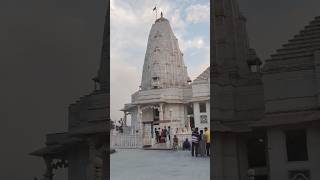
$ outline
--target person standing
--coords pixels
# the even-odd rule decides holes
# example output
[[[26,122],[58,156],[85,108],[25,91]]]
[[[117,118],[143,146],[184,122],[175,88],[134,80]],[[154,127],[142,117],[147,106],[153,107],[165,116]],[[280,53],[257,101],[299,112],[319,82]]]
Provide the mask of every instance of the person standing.
[[[155,134],[155,138],[157,143],[159,143],[159,132],[156,127],[155,129],[154,127]]]
[[[165,132],[163,133],[164,135],[165,142],[167,142],[167,129],[165,125],[163,131]]]
[[[161,130],[162,129],[158,128],[158,142],[161,143]]]
[[[210,143],[211,141],[210,136],[210,132],[207,127],[203,128],[205,129],[205,134],[206,148],[207,156],[210,156]]]
[[[165,143],[165,132],[163,128],[161,131],[161,141],[159,142],[164,143]]]
[[[178,139],[176,135],[174,135],[173,142],[173,149],[176,150],[177,150],[178,146]]]
[[[199,146],[199,134],[197,126],[192,133],[192,150],[191,152],[193,157],[195,155],[197,158]]]
[[[168,138],[168,139],[171,143],[170,132],[170,126],[168,126],[167,134]]]
[[[203,130],[200,130],[199,139],[199,155],[200,153],[201,157],[204,157],[206,154],[206,144],[205,133],[204,135]]]
[[[190,144],[188,140],[188,139],[187,137],[183,143],[183,150],[190,150]]]

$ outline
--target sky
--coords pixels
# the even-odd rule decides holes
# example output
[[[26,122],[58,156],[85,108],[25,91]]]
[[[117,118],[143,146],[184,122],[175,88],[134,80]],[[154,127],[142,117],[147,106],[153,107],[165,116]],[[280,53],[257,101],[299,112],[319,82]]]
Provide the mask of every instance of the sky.
[[[152,10],[156,5],[158,12],[158,18],[163,11],[163,16],[169,20],[174,33],[178,39],[180,49],[184,54],[184,61],[187,67],[189,76],[193,80],[210,65],[210,7],[209,0],[157,0],[153,1],[147,0],[111,0],[110,8],[111,22],[110,28],[111,46],[110,53],[111,81],[110,85],[111,89],[111,120],[118,120],[123,117],[123,113],[119,110],[127,103],[130,103],[132,94],[137,91],[141,81],[143,63],[150,29],[156,18],[156,12]]]
[[[43,174],[44,164],[40,158],[29,156],[28,153],[44,145],[46,133],[60,132],[67,130],[67,109],[69,104],[77,100],[82,96],[91,92],[93,85],[91,78],[95,75],[99,65],[105,14],[105,0],[47,0],[0,0],[0,20],[1,24],[0,33],[0,136],[1,143],[0,154],[0,180],[9,180],[32,179]],[[320,16],[320,0],[267,0],[263,1],[239,0],[240,7],[247,18],[247,27],[252,47],[256,48],[258,54],[262,59],[266,59],[277,49],[289,39],[296,34],[316,16]],[[133,67],[131,72],[126,77],[137,76],[137,83],[129,81],[125,78],[121,80],[127,83],[133,89],[128,89],[128,96],[137,89],[140,81],[141,73]],[[150,21],[139,24],[144,31],[136,31],[133,37],[147,34],[155,17],[147,9]],[[142,57],[131,61],[142,65],[145,48],[139,48]],[[137,45],[133,38],[129,36],[123,43]],[[164,10],[164,16],[170,18],[168,12]],[[184,2],[193,0],[179,0],[179,5]],[[141,42],[141,47],[146,45],[146,40]],[[119,52],[119,56],[129,51],[129,47],[125,52]],[[135,29],[126,29],[127,33]],[[141,17],[144,11],[137,14]],[[128,19],[136,17],[129,15]],[[191,71],[192,67],[189,67],[189,76]],[[125,11],[131,12],[129,7]],[[178,30],[174,30],[178,37]],[[123,68],[130,67],[123,64]],[[149,8],[154,6],[153,2]]]

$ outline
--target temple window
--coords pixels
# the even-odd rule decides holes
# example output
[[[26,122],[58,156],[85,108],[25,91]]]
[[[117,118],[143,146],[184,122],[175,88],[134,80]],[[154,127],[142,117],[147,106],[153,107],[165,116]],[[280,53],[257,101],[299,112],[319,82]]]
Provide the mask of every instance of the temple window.
[[[206,103],[199,103],[200,113],[206,113]]]
[[[193,109],[192,104],[191,104],[187,106],[187,114],[189,115],[193,115]]]
[[[260,133],[262,134],[255,134],[247,140],[247,152],[248,164],[249,168],[264,167],[267,165],[266,148],[266,137],[264,133]]]
[[[153,117],[154,121],[159,121],[159,113],[160,115],[158,108],[154,108],[156,109],[153,109]],[[157,123],[158,125],[158,122]]]
[[[160,84],[159,79],[161,79],[157,76],[153,76],[152,79],[152,85],[153,89],[157,89],[161,87],[159,86]]]
[[[308,159],[307,147],[306,138],[306,130],[304,129],[297,129],[293,130],[289,130],[285,132],[286,139],[287,157],[288,161],[307,161]]]

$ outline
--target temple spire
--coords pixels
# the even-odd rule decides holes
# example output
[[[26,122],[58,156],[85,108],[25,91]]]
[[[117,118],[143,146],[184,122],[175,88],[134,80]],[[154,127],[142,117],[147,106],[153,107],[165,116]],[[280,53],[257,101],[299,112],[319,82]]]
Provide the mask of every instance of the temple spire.
[[[179,47],[178,41],[176,37],[173,32],[169,22],[166,18],[163,18],[163,14],[161,12],[161,18],[157,19],[150,30],[146,52],[144,61],[142,77],[141,86],[141,90],[147,90],[152,89],[165,88],[180,87],[187,86],[189,78],[187,72],[187,68],[184,63],[183,59],[183,55]]]
[[[109,71],[108,70],[109,68],[107,67],[108,63],[107,63],[110,58],[109,53],[110,55],[109,43],[110,35],[109,24],[110,26],[110,21],[107,15],[105,18],[105,22],[104,29],[102,46],[101,55],[100,64],[98,72],[97,77],[94,78],[94,81],[100,84],[100,90],[106,91],[107,90],[108,80],[108,75]],[[107,8],[107,12],[109,11]]]
[[[224,67],[225,72],[232,72],[237,74],[241,76],[249,72],[247,61],[247,57],[249,46],[247,34],[246,29],[246,19],[241,15],[237,1],[238,0],[214,0],[214,19],[213,34],[214,42],[213,49],[214,56],[213,60],[215,65]]]

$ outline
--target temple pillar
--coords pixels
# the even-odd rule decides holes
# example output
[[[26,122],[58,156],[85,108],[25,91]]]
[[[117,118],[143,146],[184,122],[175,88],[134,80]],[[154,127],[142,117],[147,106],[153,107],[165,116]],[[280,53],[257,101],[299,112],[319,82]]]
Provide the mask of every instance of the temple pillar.
[[[319,51],[315,51],[314,53],[315,73],[315,77],[316,87],[317,97],[318,107],[320,107],[320,51],[318,50]]]
[[[108,161],[109,163],[107,156],[107,146],[108,145],[104,144],[102,150],[101,154],[102,154],[103,165],[102,166],[102,180],[107,180],[109,176],[108,177],[107,171],[108,173]]]
[[[139,129],[139,134],[142,134],[143,129],[142,116],[142,110],[140,104],[138,107],[138,121],[140,126]]]
[[[159,120],[162,121],[164,120],[164,116],[163,107],[163,103],[160,103],[159,106]]]
[[[124,125],[127,126],[127,111],[124,111]]]
[[[53,172],[52,161],[53,159],[50,157],[44,157],[44,159],[46,166],[46,171],[44,175],[42,176],[44,176],[44,180],[53,180],[53,176],[54,176]]]
[[[95,145],[93,141],[89,138],[87,141],[88,145],[88,157],[87,174],[87,179],[89,180],[93,179],[94,171],[94,159],[95,149]]]

